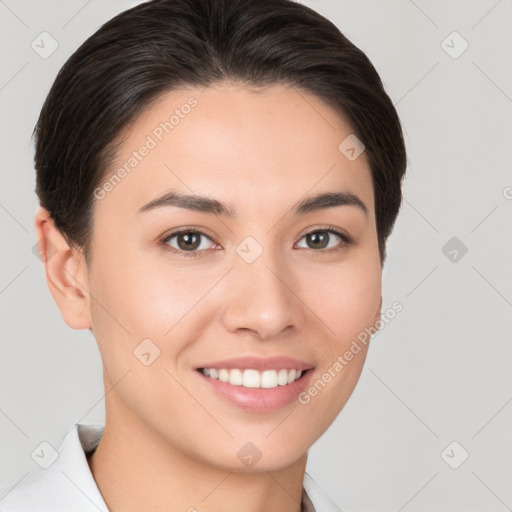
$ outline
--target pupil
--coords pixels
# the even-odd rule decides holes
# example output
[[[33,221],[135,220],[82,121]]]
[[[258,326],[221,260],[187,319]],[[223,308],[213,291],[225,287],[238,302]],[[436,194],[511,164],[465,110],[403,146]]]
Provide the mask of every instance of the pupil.
[[[311,233],[309,236],[311,241],[313,242],[313,246],[316,246],[316,248],[320,247],[321,248],[325,248],[327,244],[327,238],[326,233],[316,232],[315,233]],[[317,243],[320,239],[320,244],[318,245]],[[324,242],[323,244],[321,243]]]
[[[189,233],[180,233],[178,236],[178,244],[181,249],[196,249],[199,245],[198,241],[199,241],[199,233],[193,233],[187,232]]]

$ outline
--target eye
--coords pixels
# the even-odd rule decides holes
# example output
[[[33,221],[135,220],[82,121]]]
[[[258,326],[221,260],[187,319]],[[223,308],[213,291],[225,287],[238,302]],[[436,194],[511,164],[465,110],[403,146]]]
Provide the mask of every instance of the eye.
[[[317,229],[305,234],[303,237],[308,245],[305,249],[315,249],[322,250],[322,252],[329,252],[342,249],[351,243],[351,238],[348,236],[332,228],[326,228],[324,229]],[[340,246],[339,240],[337,244],[329,245],[333,238],[332,234],[343,242]]]
[[[211,247],[212,243],[202,243],[202,237],[211,241],[211,237],[200,231],[186,228],[174,232],[166,236],[160,243],[162,245],[166,245],[168,249],[178,253],[186,257],[196,257],[201,255],[201,253]]]
[[[182,228],[171,233],[166,236],[158,243],[166,248],[165,249],[185,257],[196,257],[201,256],[209,249],[215,249],[212,245],[216,245],[208,235],[201,231],[189,228]],[[313,249],[317,252],[331,252],[343,249],[352,243],[352,239],[347,235],[329,226],[330,228],[316,229],[305,234],[301,239],[305,239],[308,246],[301,248]],[[334,244],[329,245],[333,240],[333,235],[342,241]],[[210,243],[205,242],[204,239],[209,240]]]

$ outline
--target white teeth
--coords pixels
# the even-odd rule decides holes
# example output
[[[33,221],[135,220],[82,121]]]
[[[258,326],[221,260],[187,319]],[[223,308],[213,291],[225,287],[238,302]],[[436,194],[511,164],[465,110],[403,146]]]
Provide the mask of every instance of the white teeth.
[[[233,385],[242,385],[243,381],[242,371],[235,369],[229,372],[229,383]]]
[[[262,372],[254,369],[225,369],[205,368],[201,370],[203,374],[211,378],[220,380],[222,382],[228,382],[232,385],[241,386],[249,388],[272,388],[289,384],[299,379],[303,372],[295,369],[266,370]]]
[[[250,369],[246,369],[243,373],[243,381],[242,385],[245,387],[254,388],[259,388],[261,379],[260,374],[257,370]]]
[[[286,385],[288,382],[288,371],[285,369],[281,369],[283,370],[280,370],[277,376],[277,381],[278,385]]]
[[[273,388],[278,386],[277,377],[277,372],[274,370],[268,370],[261,373],[261,383],[260,387],[265,388]]]

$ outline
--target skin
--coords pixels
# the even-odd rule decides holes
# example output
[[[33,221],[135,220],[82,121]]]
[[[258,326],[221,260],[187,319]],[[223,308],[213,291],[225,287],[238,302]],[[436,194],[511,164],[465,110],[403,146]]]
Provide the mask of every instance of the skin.
[[[43,208],[35,217],[38,238],[52,243],[54,253],[45,263],[47,283],[67,325],[74,329],[92,329],[98,344],[104,367],[106,418],[105,433],[88,465],[111,512],[141,511],[226,510],[242,500],[244,511],[299,511],[308,448],[326,431],[344,406],[357,384],[367,353],[365,346],[306,406],[295,402],[276,411],[263,413],[245,411],[224,400],[208,387],[194,370],[199,363],[246,355],[260,356],[287,355],[314,365],[313,383],[348,349],[355,337],[379,319],[381,310],[381,272],[375,219],[371,173],[365,153],[351,162],[337,148],[352,131],[341,117],[312,94],[277,84],[256,92],[239,85],[223,83],[203,89],[191,89],[168,92],[147,109],[128,130],[110,173],[119,168],[169,114],[193,96],[199,104],[110,192],[94,202],[94,225],[90,268],[86,267],[82,252],[71,250]],[[239,214],[234,220],[172,206],[136,214],[143,205],[170,189],[212,197],[229,204]],[[295,216],[288,212],[307,195],[338,190],[352,191],[367,205],[368,216],[355,206],[338,206]],[[183,225],[204,231],[198,258],[180,256],[157,244],[160,238]],[[329,253],[312,245],[304,235],[329,225],[348,232],[355,242],[347,246],[335,235],[330,235],[329,248],[343,247]],[[134,349],[147,337],[160,349],[160,356],[147,367],[134,355]],[[234,250],[249,235],[261,245],[263,253],[250,265]],[[247,442],[253,443],[263,455],[253,468],[245,468],[236,455]],[[179,251],[177,236],[169,244]]]

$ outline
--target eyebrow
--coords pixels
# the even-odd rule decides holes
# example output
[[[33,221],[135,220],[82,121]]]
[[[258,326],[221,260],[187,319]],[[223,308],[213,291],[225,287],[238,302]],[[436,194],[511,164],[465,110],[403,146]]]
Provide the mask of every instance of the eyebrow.
[[[137,213],[147,212],[158,208],[174,206],[204,213],[223,216],[233,218],[237,218],[237,212],[227,204],[212,198],[205,196],[185,194],[175,191],[170,191],[142,206]],[[368,212],[367,208],[363,201],[356,195],[347,191],[339,191],[337,192],[326,192],[305,198],[293,207],[292,214],[299,215],[319,210],[341,206],[354,206],[367,216]]]

